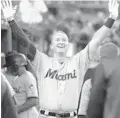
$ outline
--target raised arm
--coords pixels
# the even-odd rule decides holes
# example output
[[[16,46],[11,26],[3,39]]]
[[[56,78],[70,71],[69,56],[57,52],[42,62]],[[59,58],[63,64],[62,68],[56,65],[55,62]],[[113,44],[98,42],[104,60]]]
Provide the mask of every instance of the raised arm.
[[[13,36],[14,36],[16,40],[18,40],[21,45],[26,48],[28,48],[29,51],[27,55],[26,55],[31,61],[33,60],[36,53],[36,47],[34,45],[28,38],[22,30],[21,28],[20,30],[20,28],[16,23],[14,20],[14,11],[12,6],[12,2],[9,0],[2,0],[1,3],[1,5],[4,16],[8,22],[11,28]],[[22,50],[19,51],[24,54],[26,53]]]
[[[101,43],[105,38],[110,31],[113,24],[116,19],[117,19],[118,15],[118,11],[119,3],[118,5],[117,0],[109,0],[108,6],[110,14],[109,18],[108,19],[105,24],[105,25],[102,26],[94,35],[92,39],[89,44],[89,50],[90,54],[89,52],[90,55],[89,55],[91,59],[92,59],[95,54],[97,49]]]

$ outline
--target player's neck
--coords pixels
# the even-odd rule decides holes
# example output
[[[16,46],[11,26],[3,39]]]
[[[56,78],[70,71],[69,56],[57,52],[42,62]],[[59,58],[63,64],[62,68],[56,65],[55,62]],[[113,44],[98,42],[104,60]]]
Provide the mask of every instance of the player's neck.
[[[67,56],[66,57],[66,53],[54,53],[54,57],[57,61],[61,62],[65,62],[63,61],[65,60]]]

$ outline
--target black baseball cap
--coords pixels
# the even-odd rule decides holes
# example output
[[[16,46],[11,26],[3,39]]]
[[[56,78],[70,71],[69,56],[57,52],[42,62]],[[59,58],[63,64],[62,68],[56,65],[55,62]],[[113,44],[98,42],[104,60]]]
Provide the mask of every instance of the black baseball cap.
[[[15,54],[17,54],[17,52],[15,51],[9,51],[11,52],[7,52],[5,55],[5,61],[6,63],[2,66],[4,67],[8,67],[12,65],[13,63],[13,59]]]

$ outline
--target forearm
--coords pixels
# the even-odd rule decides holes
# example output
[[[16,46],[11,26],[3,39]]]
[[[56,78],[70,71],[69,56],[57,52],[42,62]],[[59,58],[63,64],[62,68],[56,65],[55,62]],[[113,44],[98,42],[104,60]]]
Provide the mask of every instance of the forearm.
[[[104,41],[107,36],[109,32],[110,34],[110,31],[115,20],[111,18],[108,18],[108,19],[105,23],[94,35],[90,43],[89,44],[90,54],[93,54],[89,56],[92,56],[90,57],[91,59],[93,55],[96,55],[96,51],[101,43],[102,43],[103,39]]]
[[[114,23],[114,22],[117,18],[119,13],[118,11],[120,11],[118,9],[119,5],[117,1],[118,0],[110,0],[108,4],[108,9],[110,14],[108,19],[103,27],[102,27],[97,31],[93,37],[93,39],[92,43],[95,43],[95,47],[98,46],[99,46],[99,44],[103,41],[101,40],[105,40],[104,39],[110,30],[110,29]]]
[[[29,50],[27,57],[31,60],[33,60],[36,53],[36,47],[34,45],[28,38],[22,30],[22,29],[19,28],[19,27],[14,20],[10,20],[12,21],[8,21],[9,24],[13,35],[15,39],[19,42],[19,45],[21,45],[26,48],[28,48],[28,52]],[[19,51],[24,54],[26,53],[22,50]]]
[[[99,46],[101,43],[105,38],[107,36],[111,29],[107,27],[104,25],[94,34],[94,35],[92,39],[93,42],[92,43],[94,42],[96,45],[97,46]]]
[[[93,42],[97,43],[99,45],[104,39],[108,34],[109,33],[111,28],[112,28],[113,24],[114,24],[115,18],[111,16],[110,15],[108,19],[103,26],[94,34],[93,39],[93,40],[97,40]]]
[[[13,19],[12,21],[8,21],[9,24],[12,32],[16,40],[19,40],[23,47],[24,45],[24,47],[31,43],[25,34],[22,30],[20,27],[19,29],[19,27]]]
[[[30,61],[31,59],[31,62],[34,58],[36,53],[36,48],[33,44],[28,38],[25,34],[18,26],[14,20],[14,14],[15,12],[12,5],[12,1],[6,0],[2,0],[1,3],[2,3],[1,5],[3,13],[3,14],[5,18],[8,22],[11,28],[12,33],[14,37],[17,41],[19,45],[21,45],[26,48],[27,48],[27,51],[29,52],[24,51],[21,47],[21,49],[19,49],[19,53],[20,52],[24,54],[26,54]]]
[[[109,28],[104,25],[94,34],[94,35],[90,43],[91,49],[94,47],[93,52],[95,50],[96,52],[96,50],[101,43],[103,41],[110,31],[110,28]]]
[[[17,106],[18,108],[18,113],[24,112],[25,111],[32,107],[37,105],[38,101],[38,99],[36,98],[31,98],[27,99],[27,100],[24,104]]]

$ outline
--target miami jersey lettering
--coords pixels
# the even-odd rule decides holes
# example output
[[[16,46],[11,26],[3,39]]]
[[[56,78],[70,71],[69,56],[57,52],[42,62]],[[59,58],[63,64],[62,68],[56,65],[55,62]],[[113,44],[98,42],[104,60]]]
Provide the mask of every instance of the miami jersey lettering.
[[[65,75],[59,75],[57,70],[54,70],[50,69],[46,72],[48,73],[46,74],[45,78],[50,77],[51,79],[64,80],[72,79],[77,78],[76,73],[76,71],[74,69],[73,72],[64,74]]]

